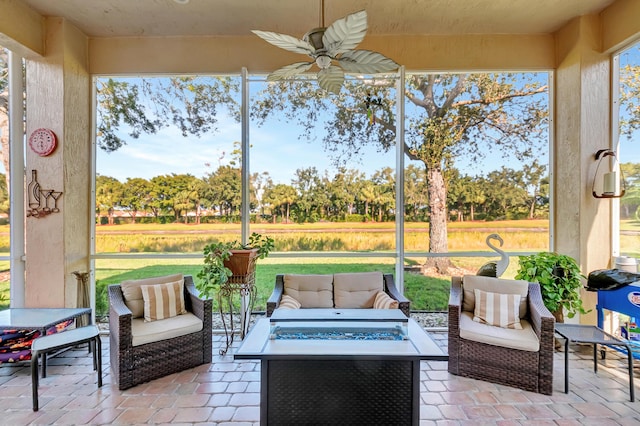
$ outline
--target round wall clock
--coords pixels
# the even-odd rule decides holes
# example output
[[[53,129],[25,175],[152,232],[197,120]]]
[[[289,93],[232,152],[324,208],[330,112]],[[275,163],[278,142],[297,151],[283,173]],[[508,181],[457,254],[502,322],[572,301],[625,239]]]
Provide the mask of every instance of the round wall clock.
[[[56,136],[52,130],[44,128],[39,128],[32,132],[29,138],[29,145],[33,152],[41,156],[47,156],[52,153],[55,149],[57,145],[57,141]]]

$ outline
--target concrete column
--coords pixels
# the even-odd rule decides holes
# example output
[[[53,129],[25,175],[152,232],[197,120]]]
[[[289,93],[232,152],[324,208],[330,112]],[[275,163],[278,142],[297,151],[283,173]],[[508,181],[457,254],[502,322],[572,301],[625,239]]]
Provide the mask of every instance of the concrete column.
[[[72,271],[89,271],[89,218],[91,126],[91,78],[88,72],[88,38],[71,24],[60,18],[46,18],[45,23],[46,51],[44,57],[28,59],[26,66],[27,112],[26,185],[32,180],[32,170],[36,170],[40,188],[64,192],[56,204],[60,212],[38,217],[26,217],[26,280],[25,307],[75,307],[77,303],[77,283]],[[28,139],[32,132],[39,128],[51,129],[57,136],[58,146],[50,155],[42,157],[33,152],[28,145]],[[49,198],[49,207],[53,207],[53,200]],[[44,198],[40,204],[44,208]]]
[[[554,228],[552,238],[555,251],[572,256],[577,260],[585,274],[593,270],[608,267],[612,250],[610,237],[611,219],[611,202],[593,198],[591,192],[596,163],[594,156],[597,150],[610,147],[611,62],[608,54],[601,53],[601,24],[598,16],[583,16],[573,21],[556,34],[558,62],[556,77],[555,110],[555,138],[552,169],[555,180],[553,199],[555,208],[553,212]],[[594,293],[583,291],[583,302],[588,308],[594,309],[597,299]],[[596,324],[595,311],[580,318],[580,322]]]

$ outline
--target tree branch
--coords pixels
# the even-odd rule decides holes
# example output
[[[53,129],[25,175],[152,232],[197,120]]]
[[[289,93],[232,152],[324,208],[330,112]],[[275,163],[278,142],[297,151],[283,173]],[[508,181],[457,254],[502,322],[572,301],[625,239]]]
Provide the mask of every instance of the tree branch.
[[[490,98],[480,99],[461,100],[461,101],[453,103],[452,106],[453,108],[466,105],[487,105],[519,97],[523,97],[530,96],[535,94],[544,93],[549,87],[545,85],[535,90],[527,91],[515,92],[503,95]]]

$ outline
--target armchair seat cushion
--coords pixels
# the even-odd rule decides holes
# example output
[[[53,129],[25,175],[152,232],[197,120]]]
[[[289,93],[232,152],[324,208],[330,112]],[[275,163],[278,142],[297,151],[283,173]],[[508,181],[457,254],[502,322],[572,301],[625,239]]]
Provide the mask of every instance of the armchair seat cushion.
[[[144,318],[133,318],[131,322],[132,346],[137,346],[173,338],[198,332],[203,329],[203,321],[190,312],[185,314],[161,320],[149,322],[144,320]]]
[[[534,352],[540,351],[540,342],[534,330],[529,322],[525,319],[521,319],[522,329],[512,329],[499,327],[473,321],[473,313],[462,311],[460,317],[459,330],[460,338],[477,342],[513,349]]]

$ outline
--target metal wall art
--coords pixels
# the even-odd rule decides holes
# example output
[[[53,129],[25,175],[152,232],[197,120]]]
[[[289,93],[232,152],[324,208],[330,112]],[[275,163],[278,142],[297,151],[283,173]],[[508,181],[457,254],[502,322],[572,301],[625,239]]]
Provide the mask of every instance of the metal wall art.
[[[42,189],[37,179],[37,170],[31,170],[32,177],[27,188],[27,200],[28,206],[27,213],[27,217],[32,217],[39,218],[44,217],[52,213],[57,213],[60,211],[57,205],[58,201],[62,194],[62,192],[51,189]]]

